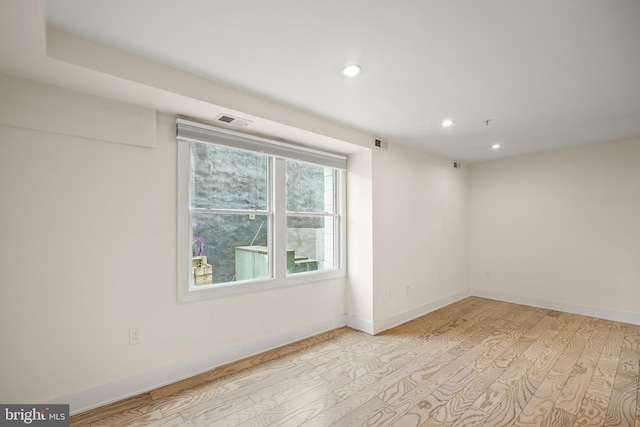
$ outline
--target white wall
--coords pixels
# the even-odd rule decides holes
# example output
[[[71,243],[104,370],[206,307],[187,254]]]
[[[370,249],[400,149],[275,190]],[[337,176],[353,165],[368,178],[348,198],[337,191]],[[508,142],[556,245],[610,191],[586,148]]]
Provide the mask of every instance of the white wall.
[[[475,291],[483,295],[626,321],[640,323],[640,199],[640,139],[630,139],[543,153],[471,165],[471,209],[470,282]]]
[[[14,18],[22,32],[20,55],[9,71],[40,82],[0,74],[0,297],[0,336],[4,344],[0,356],[0,402],[72,402],[72,413],[156,386],[238,358],[345,324],[374,333],[464,296],[467,275],[466,171],[453,169],[450,162],[413,150],[390,145],[388,151],[371,152],[372,137],[367,133],[155,63],[56,31],[45,32],[42,10],[34,3],[18,2],[11,6],[26,5]],[[254,132],[349,154],[348,189],[348,278],[182,305],[176,303],[176,199],[174,119],[177,114],[207,120],[223,112],[254,120]],[[143,344],[129,346],[128,330],[140,327]],[[426,224],[418,233],[408,221],[398,226],[398,211],[402,219]],[[380,211],[374,223],[373,211]]]
[[[152,130],[155,149],[104,141],[97,135],[89,138],[8,125],[0,116],[0,284],[0,336],[3,340],[0,355],[0,401],[7,403],[54,401],[72,402],[72,412],[128,394],[235,359],[344,324],[346,278],[188,304],[177,304],[176,265],[176,161],[175,116],[162,114]],[[83,101],[82,94],[68,94],[82,107],[106,118],[118,111],[117,103],[109,103],[102,112],[102,105]],[[143,343],[133,346],[129,344],[129,329],[133,327],[140,328]],[[13,108],[22,110],[17,118],[39,113],[16,101]],[[74,121],[75,115],[60,115],[59,120]],[[114,119],[111,126],[129,126]],[[121,104],[121,111],[128,113],[131,107]]]
[[[455,169],[450,161],[390,143],[388,149],[370,151],[368,135],[306,115],[283,114],[288,126],[308,135],[322,129],[339,146],[338,135],[348,136],[348,278],[188,304],[177,304],[176,271],[176,201],[175,112],[153,115],[153,110],[27,81],[0,74],[0,232],[0,379],[0,401],[8,403],[52,401],[71,402],[73,412],[157,386],[229,361],[345,324],[375,333],[468,295],[470,288],[483,295],[640,323],[640,262],[640,169],[640,138],[491,162]],[[128,330],[140,327],[143,344],[129,346]],[[58,106],[53,121],[46,115]]]
[[[373,248],[372,233],[373,229],[372,216],[372,161],[371,150],[364,150],[348,156],[347,183],[347,227],[348,231],[347,242],[347,265],[349,282],[346,292],[348,323],[350,327],[373,333]]]
[[[387,151],[372,152],[369,148],[350,146],[347,180],[348,239],[348,278],[338,279],[188,304],[177,304],[176,261],[176,151],[174,114],[155,114],[151,110],[0,74],[0,88],[6,96],[0,100],[0,233],[2,240],[0,246],[0,336],[4,342],[0,354],[0,402],[71,402],[73,413],[158,386],[212,367],[345,324],[373,333],[414,317],[461,296],[467,275],[467,172],[453,167],[450,162],[407,148],[391,145]],[[129,345],[129,328],[140,328],[142,344]],[[364,137],[355,131],[355,141],[359,146]]]
[[[452,161],[436,157],[414,149],[390,143],[387,150],[374,150],[373,175],[374,311],[375,330],[382,330],[464,297],[468,290],[468,248],[469,240],[468,223],[469,201],[467,167],[454,168]]]

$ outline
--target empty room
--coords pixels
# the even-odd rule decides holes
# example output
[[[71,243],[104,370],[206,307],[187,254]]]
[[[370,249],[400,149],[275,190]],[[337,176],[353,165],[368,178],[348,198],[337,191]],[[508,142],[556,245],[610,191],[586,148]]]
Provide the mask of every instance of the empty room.
[[[302,0],[0,0],[0,425],[143,426],[640,426],[640,1]]]

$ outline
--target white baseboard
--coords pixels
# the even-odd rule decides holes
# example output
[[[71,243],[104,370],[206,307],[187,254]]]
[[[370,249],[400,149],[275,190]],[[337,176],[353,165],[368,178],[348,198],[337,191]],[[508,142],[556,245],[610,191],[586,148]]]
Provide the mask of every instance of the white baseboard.
[[[371,335],[374,335],[374,324],[371,322],[365,321],[361,319],[351,316],[347,316],[346,326],[350,327],[350,328],[362,331]]]
[[[561,311],[570,313],[640,325],[640,314],[559,302],[498,292],[475,289],[467,289],[409,310],[380,321],[370,322],[344,315],[313,324],[276,334],[206,355],[178,362],[124,379],[105,384],[50,400],[45,403],[61,403],[70,404],[70,414],[76,414],[105,405],[179,381],[213,369],[219,366],[297,341],[340,327],[347,326],[373,335],[404,323],[470,296],[475,296],[502,301]]]
[[[470,289],[468,289],[450,295],[398,314],[386,319],[374,322],[372,330],[373,330],[373,335],[402,324],[419,317],[463,299],[471,295]]]
[[[263,352],[325,332],[334,329],[348,325],[346,315],[342,315],[335,318],[300,328],[294,329],[251,341],[247,343],[195,358],[178,362],[142,373],[132,377],[116,381],[50,400],[45,403],[58,403],[69,404],[71,415],[79,413],[105,405],[176,382],[208,371],[225,364]]]
[[[640,325],[640,314],[576,304],[560,302],[499,292],[476,289],[471,289],[471,295],[490,299],[548,309],[603,319],[627,323],[631,324]]]

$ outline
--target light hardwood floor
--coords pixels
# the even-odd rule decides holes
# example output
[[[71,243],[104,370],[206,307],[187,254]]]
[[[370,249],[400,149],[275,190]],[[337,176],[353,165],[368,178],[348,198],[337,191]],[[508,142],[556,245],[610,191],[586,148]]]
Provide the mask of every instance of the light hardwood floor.
[[[234,363],[199,376],[102,408],[72,417],[71,426],[395,426],[640,426],[639,374],[640,370],[640,326],[632,325],[474,297],[470,297],[374,337],[348,328],[342,328]]]

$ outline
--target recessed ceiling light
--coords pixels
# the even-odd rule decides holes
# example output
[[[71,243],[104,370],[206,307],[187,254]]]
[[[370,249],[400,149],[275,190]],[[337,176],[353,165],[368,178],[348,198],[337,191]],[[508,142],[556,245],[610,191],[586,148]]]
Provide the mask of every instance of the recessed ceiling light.
[[[345,76],[349,77],[353,77],[358,75],[361,71],[361,67],[357,65],[349,65],[344,68],[342,72]]]
[[[442,124],[443,127],[449,127],[453,125],[454,123],[454,121],[450,119],[447,119],[443,121]]]
[[[497,144],[494,144],[490,147],[493,149],[497,149],[501,148],[501,144],[495,143]]]

